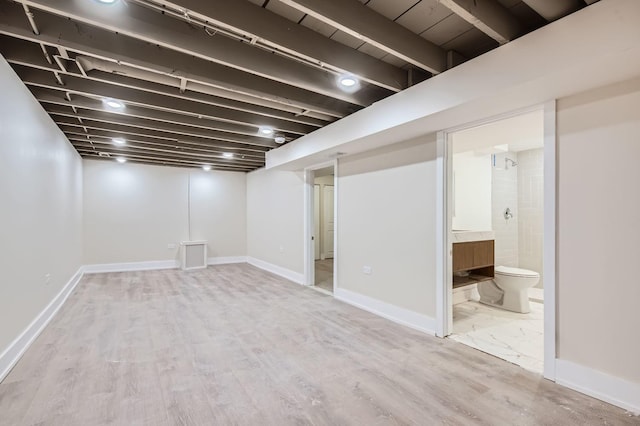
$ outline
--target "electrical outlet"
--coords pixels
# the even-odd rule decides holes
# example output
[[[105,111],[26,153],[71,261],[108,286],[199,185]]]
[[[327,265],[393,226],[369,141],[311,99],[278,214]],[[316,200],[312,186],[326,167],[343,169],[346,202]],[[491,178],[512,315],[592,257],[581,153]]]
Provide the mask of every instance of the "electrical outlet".
[[[50,284],[51,279],[51,275],[52,274],[48,273],[46,275],[45,273],[44,280],[44,284],[46,285]]]
[[[362,271],[365,274],[370,275],[372,272],[372,267],[370,266],[363,266]]]
[[[176,249],[176,244],[174,243],[168,243],[167,248],[167,249],[171,250]]]

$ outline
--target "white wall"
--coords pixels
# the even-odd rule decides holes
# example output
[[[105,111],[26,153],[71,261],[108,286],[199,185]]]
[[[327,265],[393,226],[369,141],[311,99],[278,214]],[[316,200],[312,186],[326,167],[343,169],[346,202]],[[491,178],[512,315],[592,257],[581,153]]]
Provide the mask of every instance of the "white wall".
[[[517,222],[519,237],[518,245],[519,267],[539,272],[540,279],[536,287],[543,288],[544,278],[543,274],[544,206],[544,148],[520,151],[518,157],[517,175],[518,183],[518,211]]]
[[[560,100],[558,104],[557,128],[558,135],[558,349],[560,358],[640,384],[640,341],[637,337],[640,324],[640,285],[638,281],[637,266],[640,255],[640,192],[638,188],[640,181],[640,77],[632,80],[598,89]]]
[[[191,179],[191,240],[208,240],[208,257],[246,256],[246,198],[244,173],[205,171],[191,169],[153,166],[127,163],[121,164],[110,161],[84,160],[84,263],[89,264],[103,264],[171,260],[179,260],[179,243],[189,239],[189,179]],[[176,244],[175,248],[168,250],[168,244]]]
[[[82,240],[82,164],[80,158],[66,138],[15,74],[4,59],[0,55],[0,91],[2,98],[0,105],[0,238],[2,244],[0,260],[0,354],[24,330],[61,290],[81,266]],[[50,282],[46,283],[45,274],[50,274]]]
[[[492,230],[492,179],[491,158],[490,154],[478,154],[472,151],[453,155],[453,192],[454,204],[452,218],[452,228],[458,230]],[[456,145],[456,134],[452,134],[453,144]]]
[[[249,257],[256,259],[298,274],[304,274],[304,177],[302,173],[261,169],[247,174],[247,253]]]
[[[495,265],[519,267],[519,224],[520,216],[518,206],[518,169],[514,167],[505,168],[505,157],[518,162],[518,155],[514,152],[509,152],[495,155],[495,164],[492,168],[492,228],[495,234]],[[513,218],[505,221],[504,212],[507,207],[512,211]]]
[[[436,151],[435,134],[340,160],[338,168],[338,250],[337,254],[338,286],[371,298],[431,317],[435,317],[435,201]],[[364,265],[373,268],[370,275],[362,273]]]

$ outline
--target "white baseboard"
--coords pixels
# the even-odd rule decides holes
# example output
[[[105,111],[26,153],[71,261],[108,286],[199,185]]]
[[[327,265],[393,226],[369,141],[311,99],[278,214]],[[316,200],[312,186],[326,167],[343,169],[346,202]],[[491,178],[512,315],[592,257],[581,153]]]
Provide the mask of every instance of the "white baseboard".
[[[295,272],[285,268],[251,257],[246,258],[247,263],[259,268],[275,274],[294,282],[303,286],[304,282],[304,274]]]
[[[80,267],[77,271],[62,289],[18,337],[12,341],[10,345],[0,354],[0,383],[6,377],[25,352],[52,319],[64,303],[79,282],[83,275],[83,267]]]
[[[181,263],[177,260],[165,260],[161,261],[152,261],[138,262],[122,263],[102,264],[84,265],[84,273],[87,274],[115,272],[140,271],[151,270],[172,269],[179,268]]]
[[[212,257],[207,259],[207,264],[210,265],[235,264],[233,263],[247,263],[247,257],[245,256],[235,256],[231,257]]]
[[[341,288],[337,288],[334,292],[334,297],[339,300],[392,321],[431,335],[435,335],[435,319],[431,317],[403,308],[354,292]]]
[[[640,384],[632,382],[565,360],[556,359],[556,383],[617,406],[629,411],[636,415],[640,415]]]

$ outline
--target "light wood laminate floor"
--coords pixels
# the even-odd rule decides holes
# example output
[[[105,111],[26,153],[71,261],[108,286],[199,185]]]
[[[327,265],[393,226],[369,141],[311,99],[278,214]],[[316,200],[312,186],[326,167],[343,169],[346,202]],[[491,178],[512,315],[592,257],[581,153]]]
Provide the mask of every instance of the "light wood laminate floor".
[[[86,275],[61,310],[0,386],[0,425],[280,425],[301,424],[334,425],[438,424],[457,425],[638,425],[639,419],[615,407],[554,384],[520,368],[456,342],[430,337],[337,301],[331,297],[297,285],[245,264],[214,266],[202,271],[185,272],[174,270]]]

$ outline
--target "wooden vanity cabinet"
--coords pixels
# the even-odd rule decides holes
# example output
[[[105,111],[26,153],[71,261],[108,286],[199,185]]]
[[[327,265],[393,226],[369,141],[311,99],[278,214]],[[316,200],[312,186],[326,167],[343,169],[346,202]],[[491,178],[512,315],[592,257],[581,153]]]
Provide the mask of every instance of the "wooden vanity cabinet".
[[[494,240],[485,240],[483,241],[477,241],[457,243],[453,243],[452,254],[452,270],[454,274],[454,287],[491,279],[494,277],[494,248],[495,250]],[[455,272],[468,271],[469,276],[457,276]]]

